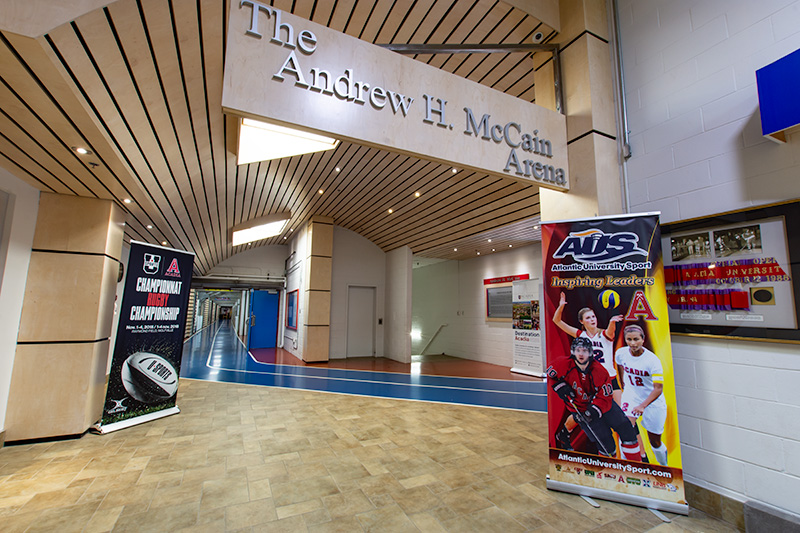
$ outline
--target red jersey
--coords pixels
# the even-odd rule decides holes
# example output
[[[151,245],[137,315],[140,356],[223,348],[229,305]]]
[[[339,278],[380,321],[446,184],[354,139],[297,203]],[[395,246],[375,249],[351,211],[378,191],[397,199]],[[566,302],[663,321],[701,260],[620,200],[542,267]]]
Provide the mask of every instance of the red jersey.
[[[561,357],[554,361],[547,370],[548,379],[554,381],[562,379],[568,383],[575,392],[576,396],[572,401],[582,413],[588,409],[590,405],[594,404],[604,413],[610,409],[613,400],[612,393],[611,377],[603,366],[591,359],[585,372],[580,371],[572,357]],[[575,412],[568,402],[566,406],[568,411]]]

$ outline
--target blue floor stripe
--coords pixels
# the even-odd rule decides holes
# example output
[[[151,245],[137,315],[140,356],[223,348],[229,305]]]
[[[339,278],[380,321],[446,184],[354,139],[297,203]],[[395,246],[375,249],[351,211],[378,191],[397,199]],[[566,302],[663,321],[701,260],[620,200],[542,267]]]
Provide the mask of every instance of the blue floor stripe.
[[[546,408],[546,385],[540,382],[504,380],[380,372],[270,364],[256,362],[239,340],[227,322],[202,330],[185,342],[180,376],[187,378],[253,385],[270,386],[379,397],[460,404],[545,412]]]

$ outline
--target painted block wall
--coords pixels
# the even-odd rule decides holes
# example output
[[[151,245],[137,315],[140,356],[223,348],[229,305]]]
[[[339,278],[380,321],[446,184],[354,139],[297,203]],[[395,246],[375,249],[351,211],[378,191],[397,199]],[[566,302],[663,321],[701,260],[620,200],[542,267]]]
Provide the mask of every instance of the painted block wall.
[[[217,276],[282,276],[285,268],[285,260],[289,252],[289,245],[273,245],[271,246],[261,246],[244,250],[230,257],[216,265],[210,270],[208,275]]]
[[[486,322],[486,309],[484,279],[521,274],[528,274],[533,278],[541,277],[541,246],[535,245],[509,251],[490,254],[463,261],[449,261],[414,269],[413,274],[412,330],[419,331],[422,339],[413,342],[412,351],[416,354],[425,346],[441,324],[446,324],[424,353],[439,353],[509,367],[513,364],[513,336],[510,322]]]
[[[0,167],[0,189],[9,194],[10,198],[3,226],[4,238],[9,246],[0,246],[0,252],[4,253],[3,269],[0,273],[0,432],[4,427],[13,365],[32,245],[38,211],[39,191],[26,184]]]
[[[304,277],[304,263],[306,259],[308,243],[307,234],[308,226],[304,225],[303,227],[293,232],[293,237],[289,242],[287,251],[288,257],[286,276],[286,291],[281,306],[286,307],[286,294],[294,290],[298,291],[297,303],[298,307],[297,322],[298,327],[295,331],[284,327],[283,348],[302,360],[302,325],[305,311],[303,307]]]
[[[348,291],[350,286],[376,287],[376,318],[384,318],[386,254],[375,244],[354,232],[334,225],[331,295],[330,340],[330,359],[338,359],[347,357],[347,327]],[[376,357],[382,357],[384,352],[384,336],[383,325],[376,325],[375,336],[375,345]]]
[[[618,0],[618,10],[632,155],[626,167],[631,211],[662,211],[662,222],[675,221],[800,197],[800,133],[789,137],[787,144],[779,145],[762,137],[754,71],[800,48],[800,2],[784,0],[749,2],[738,0]],[[800,349],[792,345],[672,336],[682,443],[686,480],[742,501],[756,500],[800,515],[800,423],[800,401],[794,391],[800,381]]]

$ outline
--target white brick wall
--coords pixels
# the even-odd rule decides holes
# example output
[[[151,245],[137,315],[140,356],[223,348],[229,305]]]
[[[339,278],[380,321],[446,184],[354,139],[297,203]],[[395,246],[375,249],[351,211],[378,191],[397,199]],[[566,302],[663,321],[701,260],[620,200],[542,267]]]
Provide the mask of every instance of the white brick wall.
[[[662,221],[669,222],[800,197],[800,134],[794,134],[784,146],[762,138],[754,71],[800,48],[800,0],[618,0],[626,99],[633,156],[626,166],[631,212],[662,211]],[[755,499],[800,514],[800,352],[795,345],[677,337],[672,338],[685,479],[739,500]]]

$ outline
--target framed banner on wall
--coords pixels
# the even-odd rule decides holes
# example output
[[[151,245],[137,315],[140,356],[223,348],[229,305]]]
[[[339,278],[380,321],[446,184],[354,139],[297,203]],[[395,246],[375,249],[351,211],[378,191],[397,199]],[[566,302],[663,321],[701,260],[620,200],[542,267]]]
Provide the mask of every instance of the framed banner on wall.
[[[718,336],[800,343],[800,308],[800,286],[796,283],[800,269],[800,203],[796,201],[727,213],[664,225],[662,235],[662,245],[665,251],[665,274],[671,329],[673,333],[701,336]]]

